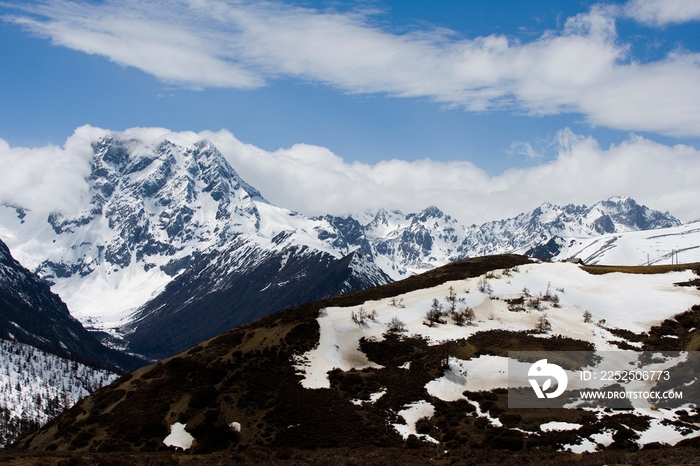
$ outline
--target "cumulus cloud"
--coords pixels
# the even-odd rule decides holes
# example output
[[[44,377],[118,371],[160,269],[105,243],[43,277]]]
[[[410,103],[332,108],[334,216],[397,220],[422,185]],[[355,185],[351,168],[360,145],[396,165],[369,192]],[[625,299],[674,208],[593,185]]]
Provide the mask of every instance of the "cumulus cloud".
[[[6,141],[0,139],[0,204],[4,204],[44,212],[55,210],[71,211],[83,202],[88,186],[86,179],[90,172],[90,162],[93,153],[90,142],[104,135],[107,131],[89,127],[84,127],[67,140],[63,148],[51,145],[37,148],[10,147]]]
[[[619,41],[614,22],[621,9],[597,4],[590,11],[568,18],[562,30],[546,32],[527,44],[499,35],[466,39],[453,31],[434,28],[400,34],[382,27],[372,12],[319,10],[269,1],[178,0],[170,1],[107,0],[96,4],[75,0],[46,0],[31,6],[14,4],[17,15],[4,17],[39,36],[49,38],[54,44],[106,57],[119,64],[136,67],[164,81],[190,87],[226,87],[250,90],[276,79],[289,77],[323,84],[348,93],[381,93],[395,97],[426,97],[443,104],[471,111],[503,110],[534,115],[548,115],[569,112],[581,113],[590,124],[635,131],[649,131],[678,136],[700,136],[700,58],[694,53],[677,51],[659,61],[641,64],[631,59],[629,46]],[[644,11],[648,2],[634,0],[627,5],[627,14]],[[658,11],[672,10],[655,2]]]
[[[625,15],[647,25],[656,26],[662,26],[700,20],[700,2],[691,0],[629,0],[623,9]]]
[[[227,131],[171,132],[162,128],[133,128],[113,135],[126,140],[140,139],[152,147],[166,139],[185,146],[205,138],[212,142],[246,181],[260,190],[271,203],[309,215],[345,215],[379,208],[398,209],[406,213],[419,211],[433,204],[466,224],[497,220],[530,210],[545,202],[560,204],[591,204],[615,195],[628,195],[653,208],[668,211],[686,221],[700,218],[700,206],[694,201],[700,197],[700,152],[685,145],[668,146],[634,135],[621,144],[602,149],[595,139],[574,134],[566,128],[557,134],[558,153],[554,158],[530,168],[511,169],[497,176],[491,176],[470,162],[439,162],[426,159],[417,161],[389,160],[372,165],[355,162],[349,164],[326,148],[301,144],[271,152],[240,141]],[[13,148],[0,139],[0,202],[41,211],[79,209],[88,201],[86,177],[89,172],[92,141],[107,134],[106,130],[86,126],[77,129],[63,147]]]
[[[700,207],[694,201],[700,194],[700,151],[684,145],[668,146],[634,135],[621,144],[602,149],[595,139],[576,135],[566,128],[557,134],[558,150],[556,157],[533,167],[508,170],[497,176],[491,176],[470,162],[440,162],[427,159],[417,161],[389,160],[373,165],[345,162],[325,148],[305,145],[269,152],[242,143],[227,132],[201,134],[214,142],[244,178],[259,189],[272,203],[308,214],[327,214],[343,215],[368,209],[399,209],[406,213],[419,211],[430,205],[435,205],[467,225],[509,217],[532,209],[546,201],[562,205],[570,203],[589,204],[618,195],[628,195],[655,209],[667,210],[687,221],[700,218]]]

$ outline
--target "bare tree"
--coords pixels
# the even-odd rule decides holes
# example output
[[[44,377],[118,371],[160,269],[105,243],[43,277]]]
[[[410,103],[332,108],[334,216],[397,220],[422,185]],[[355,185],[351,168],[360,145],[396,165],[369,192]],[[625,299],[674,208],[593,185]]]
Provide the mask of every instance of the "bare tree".
[[[448,304],[448,308],[447,311],[449,314],[453,314],[456,312],[456,308],[458,299],[453,287],[451,286],[450,285],[448,292],[448,296],[444,297]]]
[[[551,324],[548,319],[547,317],[548,317],[546,313],[542,313],[544,314],[541,314],[536,325],[535,329],[537,333],[542,334],[546,333],[552,329]]]

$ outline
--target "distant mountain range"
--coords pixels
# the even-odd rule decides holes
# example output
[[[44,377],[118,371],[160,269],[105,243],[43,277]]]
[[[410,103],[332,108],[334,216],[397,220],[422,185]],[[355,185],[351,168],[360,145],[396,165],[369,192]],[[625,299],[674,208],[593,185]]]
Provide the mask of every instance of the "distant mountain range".
[[[562,259],[570,250],[571,238],[596,238],[606,234],[681,226],[681,222],[671,215],[640,206],[630,198],[612,198],[589,207],[572,205],[561,207],[548,204],[510,219],[466,227],[432,205],[418,214],[381,210],[343,218],[334,216],[309,217],[268,203],[259,191],[245,182],[211,143],[202,141],[183,147],[166,140],[127,140],[116,134],[94,141],[88,193],[77,212],[53,212],[48,217],[18,206],[0,206],[0,225],[14,254],[51,286],[69,306],[72,314],[111,346],[156,359],[171,355],[202,340],[276,310],[354,290],[385,284],[463,258],[511,252],[547,259]]]

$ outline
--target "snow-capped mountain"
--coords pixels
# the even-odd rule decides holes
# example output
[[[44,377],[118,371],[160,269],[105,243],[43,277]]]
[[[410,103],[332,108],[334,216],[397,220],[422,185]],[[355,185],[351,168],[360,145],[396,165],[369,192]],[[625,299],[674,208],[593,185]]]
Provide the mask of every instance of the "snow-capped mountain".
[[[183,147],[166,140],[140,141],[109,136],[95,142],[88,191],[78,212],[68,213],[53,212],[47,217],[18,207],[0,207],[1,222],[14,254],[37,271],[68,304],[74,316],[93,329],[111,332],[113,346],[129,346],[119,338],[128,332],[135,348],[153,357],[166,357],[165,348],[182,349],[193,343],[280,308],[352,290],[387,283],[391,279],[357,249],[361,245],[348,243],[347,232],[341,232],[329,217],[310,218],[269,204],[256,189],[245,183],[212,144],[202,140]],[[150,340],[150,332],[173,337],[167,345]],[[258,297],[271,287],[279,293],[264,293],[264,299]]]
[[[81,364],[43,351],[35,347],[14,341],[0,340],[0,449],[17,439],[20,435],[41,426],[61,412],[75,404],[78,400],[113,381],[119,376],[115,373]]]
[[[405,215],[398,211],[388,212],[380,209],[373,217],[369,212],[357,217],[365,221],[362,228],[375,256],[375,262],[395,279],[464,258],[507,253],[519,253],[542,259],[563,258],[563,246],[568,239],[594,238],[609,233],[621,233],[679,226],[681,222],[670,214],[652,210],[645,206],[641,206],[629,197],[618,197],[599,202],[590,207],[570,205],[562,207],[546,203],[531,211],[509,219],[465,227],[433,205],[418,214]]]
[[[213,144],[201,139],[178,144],[161,137],[141,141],[117,132],[94,141],[88,187],[77,208],[70,212],[39,213],[18,206],[0,205],[0,234],[23,264],[36,271],[68,305],[73,315],[116,347],[160,358],[230,328],[281,308],[343,292],[387,283],[463,258],[514,251],[544,258],[559,257],[568,238],[592,238],[605,234],[679,225],[677,218],[638,205],[630,198],[613,198],[590,207],[545,205],[511,219],[466,227],[433,205],[417,214],[383,210],[345,218],[331,216],[309,217],[269,204],[258,191],[239,176]]]

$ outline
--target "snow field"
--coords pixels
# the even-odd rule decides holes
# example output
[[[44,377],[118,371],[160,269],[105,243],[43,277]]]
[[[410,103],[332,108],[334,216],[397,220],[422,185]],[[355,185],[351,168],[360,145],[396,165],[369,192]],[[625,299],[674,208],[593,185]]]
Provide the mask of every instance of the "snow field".
[[[696,276],[690,271],[648,275],[614,273],[602,275],[591,275],[572,263],[542,263],[522,266],[509,277],[499,272],[494,273],[498,278],[487,279],[493,290],[491,296],[477,290],[481,277],[449,282],[435,287],[413,291],[397,297],[403,299],[404,308],[392,306],[389,299],[365,302],[360,306],[341,308],[328,308],[318,320],[321,330],[320,340],[317,347],[303,355],[297,362],[297,367],[304,375],[303,386],[310,388],[330,388],[327,372],[335,368],[345,370],[376,367],[359,349],[359,338],[374,338],[381,342],[391,320],[394,316],[406,324],[406,335],[419,335],[428,339],[432,344],[465,338],[479,331],[500,329],[518,331],[534,329],[542,313],[546,313],[553,329],[546,336],[557,334],[594,343],[597,350],[617,351],[618,347],[609,343],[614,338],[609,332],[594,324],[604,318],[607,327],[624,328],[636,332],[647,331],[651,326],[686,310],[700,302],[700,291],[692,287],[676,287],[673,283],[686,281]],[[458,307],[470,306],[475,312],[474,325],[456,326],[450,322],[429,327],[423,323],[434,297],[445,307],[450,286],[463,301]],[[560,297],[560,308],[554,308],[548,303],[541,303],[550,307],[541,311],[512,312],[504,300],[522,297],[524,287],[534,297],[547,291]],[[355,324],[351,318],[353,312],[358,313],[361,307],[367,312],[376,311],[376,320],[366,320],[366,327]],[[591,312],[593,322],[585,323],[583,317],[584,310]],[[491,377],[498,377],[498,372],[488,371]],[[484,360],[485,367],[495,360]]]
[[[614,265],[624,264],[629,265],[646,265],[648,260],[653,265],[672,264],[672,251],[677,250],[680,263],[700,262],[700,222],[696,221],[679,226],[661,229],[608,234],[591,238],[574,238],[565,246],[557,257],[563,259],[571,257],[580,258],[587,264]]]
[[[616,351],[607,355],[619,367],[628,367],[634,357],[632,352],[621,351],[609,341],[620,339],[595,323],[604,318],[606,327],[628,329],[634,332],[648,331],[650,327],[687,310],[700,302],[700,291],[692,287],[678,287],[673,285],[696,277],[691,271],[649,275],[615,273],[592,276],[573,263],[540,263],[522,266],[504,276],[503,271],[493,272],[494,277],[486,280],[493,290],[490,295],[479,291],[479,283],[485,276],[449,282],[432,288],[413,291],[397,297],[403,299],[403,308],[390,305],[390,299],[366,302],[359,306],[344,308],[327,308],[318,319],[320,327],[320,339],[317,347],[298,358],[296,368],[303,377],[301,384],[307,388],[331,388],[327,373],[337,367],[344,371],[376,366],[359,349],[359,338],[382,340],[392,318],[399,318],[406,326],[406,335],[420,335],[433,344],[465,338],[479,331],[498,329],[517,331],[533,329],[544,312],[553,327],[543,338],[557,334],[593,343],[598,351]],[[508,358],[483,355],[469,360],[450,357],[448,368],[443,376],[428,383],[426,389],[430,395],[447,402],[465,398],[462,392],[508,388]],[[650,428],[641,434],[637,441],[640,446],[656,441],[674,444],[685,438],[700,435],[700,431],[681,433],[668,422],[675,414],[649,409],[648,400],[633,400],[639,414],[652,418]],[[446,299],[451,286],[462,301],[457,307],[471,306],[475,313],[474,325],[457,326],[450,322],[429,327],[423,323],[434,297],[446,308]],[[398,413],[407,423],[394,426],[404,438],[415,433],[415,422],[420,418],[433,416],[432,405],[424,400],[408,406]],[[548,302],[542,302],[544,310],[510,311],[506,299],[515,299],[523,296],[525,287],[534,297],[549,293],[558,295],[560,307],[555,308]],[[574,452],[592,451],[612,442],[612,432],[592,434],[577,444],[563,447]],[[361,308],[368,312],[376,311],[376,318],[359,325],[352,321],[352,313],[358,313]],[[542,430],[571,430],[579,427],[554,422],[543,425]],[[646,368],[657,371],[678,364],[677,360],[670,359]],[[633,381],[630,390],[649,390],[651,381]],[[571,388],[591,388],[591,382],[581,382],[570,376]],[[501,423],[479,409],[478,403],[469,401],[476,406],[478,416],[488,417],[494,426]],[[592,323],[584,322],[583,311],[592,313]],[[525,371],[531,364],[522,363]]]

